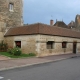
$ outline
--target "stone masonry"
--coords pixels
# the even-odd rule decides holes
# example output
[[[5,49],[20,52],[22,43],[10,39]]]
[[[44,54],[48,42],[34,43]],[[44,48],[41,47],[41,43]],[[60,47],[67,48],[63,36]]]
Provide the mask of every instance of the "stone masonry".
[[[2,22],[6,23],[6,27],[15,27],[23,25],[23,19],[22,21],[23,17],[22,15],[23,13],[23,9],[22,11],[23,5],[23,4],[22,0],[0,0],[0,22]],[[10,8],[12,8],[13,7],[13,10],[10,10]],[[10,5],[11,3],[12,5],[12,6]]]
[[[63,37],[57,36],[43,35],[24,35],[22,36],[15,36],[5,37],[5,41],[7,42],[9,47],[15,47],[15,41],[21,41],[21,48],[22,52],[27,54],[28,53],[35,53],[39,56],[46,56],[51,55],[66,54],[73,53],[73,42],[77,41],[75,42],[77,42],[77,46],[76,49],[78,54],[80,51],[80,39],[75,38]],[[54,47],[53,49],[47,49],[47,45],[45,44],[49,41],[54,41],[55,42]],[[67,41],[67,46],[64,50],[64,48],[62,48],[62,43],[63,41]]]
[[[80,31],[80,15],[76,15],[75,22],[76,30],[79,31]]]
[[[23,15],[22,17],[23,13],[23,0],[0,0],[0,42],[4,40],[4,35],[6,32],[6,30],[7,32],[9,28],[14,27],[20,26],[23,25]]]

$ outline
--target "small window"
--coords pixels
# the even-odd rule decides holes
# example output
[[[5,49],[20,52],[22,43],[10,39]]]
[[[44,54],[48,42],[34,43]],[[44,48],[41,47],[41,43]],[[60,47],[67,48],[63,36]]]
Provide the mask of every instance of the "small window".
[[[54,47],[54,41],[48,41],[46,45],[47,45],[47,49],[53,49]]]
[[[21,41],[15,41],[15,43],[16,47],[22,48],[21,47]]]
[[[9,3],[9,11],[13,11],[14,9],[14,4],[13,3]]]
[[[63,42],[62,43],[62,48],[66,48],[67,46],[67,42],[65,41]]]

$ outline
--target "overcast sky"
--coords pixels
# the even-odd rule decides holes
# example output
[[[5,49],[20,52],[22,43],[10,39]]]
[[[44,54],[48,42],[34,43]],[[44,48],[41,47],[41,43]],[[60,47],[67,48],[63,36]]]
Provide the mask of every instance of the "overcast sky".
[[[63,20],[67,25],[70,21],[75,20],[75,16],[78,14],[80,14],[80,0],[23,0],[24,2],[23,15],[24,19],[23,17],[24,21],[24,23],[27,24],[27,23],[30,24],[39,22],[47,24],[49,24],[51,18],[52,19],[53,19],[55,23],[57,18],[58,21],[62,21]]]

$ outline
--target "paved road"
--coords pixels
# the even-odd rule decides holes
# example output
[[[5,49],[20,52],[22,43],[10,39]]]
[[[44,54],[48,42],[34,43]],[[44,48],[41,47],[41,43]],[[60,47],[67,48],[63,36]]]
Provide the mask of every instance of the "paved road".
[[[76,58],[74,58],[60,61],[56,62],[43,64],[31,66],[29,67],[19,68],[11,70],[3,71],[0,72],[0,77],[3,79],[0,79],[1,80],[80,80],[80,57]]]
[[[15,59],[1,60],[0,61],[0,72],[2,70],[9,69],[17,67],[27,66],[37,64],[48,62],[52,62],[53,61],[65,59],[78,56],[80,57],[80,53],[74,54],[70,53],[72,54],[67,54],[57,55],[44,57],[36,58],[38,57],[27,58]],[[1,57],[0,56],[0,58],[1,58]]]

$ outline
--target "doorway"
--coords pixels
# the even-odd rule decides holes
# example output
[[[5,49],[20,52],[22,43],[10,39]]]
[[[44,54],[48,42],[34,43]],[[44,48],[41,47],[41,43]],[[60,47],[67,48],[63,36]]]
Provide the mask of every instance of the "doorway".
[[[73,42],[73,53],[76,54],[77,50],[76,52],[77,46],[77,42]]]

